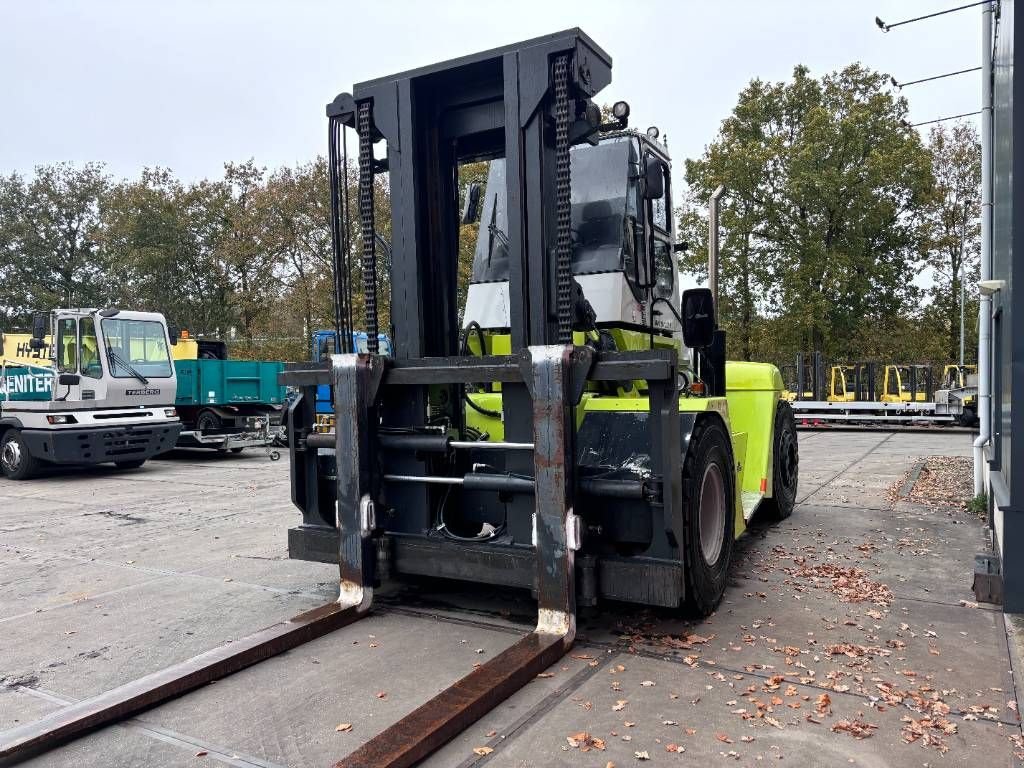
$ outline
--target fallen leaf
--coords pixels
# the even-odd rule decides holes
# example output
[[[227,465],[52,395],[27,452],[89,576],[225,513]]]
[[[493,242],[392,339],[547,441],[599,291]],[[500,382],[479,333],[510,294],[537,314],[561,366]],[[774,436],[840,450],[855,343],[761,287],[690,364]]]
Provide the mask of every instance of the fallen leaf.
[[[200,751],[196,753],[195,752],[195,757],[203,757],[208,755],[208,751]]]
[[[685,752],[685,747],[672,743],[665,745],[665,751],[671,753],[678,753],[680,754]]]
[[[492,737],[496,735],[498,731],[492,730],[484,734],[488,737]]]
[[[645,680],[641,682],[641,686],[646,687],[652,687],[656,685],[657,684],[653,681],[649,680]]]
[[[727,735],[723,733],[715,733],[715,737],[718,741],[729,744],[734,743],[732,739]]]
[[[386,691],[380,691],[376,693],[376,698],[381,699],[386,699],[388,695]]]
[[[818,714],[822,715],[831,714],[831,697],[826,693],[822,693],[817,697],[817,701],[815,707]]]
[[[350,723],[340,723],[336,728],[336,732],[346,732],[351,731],[353,725]]]
[[[644,751],[637,751],[633,754],[637,760],[650,760],[650,755],[646,750]]]
[[[473,753],[479,756],[485,756],[493,752],[493,748],[484,746],[472,748]]]
[[[628,700],[618,700],[615,705],[611,706],[613,711],[622,711],[628,703]]]
[[[536,675],[537,678],[549,678],[553,677],[553,673],[547,672],[543,672]]]
[[[842,720],[834,724],[831,729],[834,732],[845,732],[857,739],[869,738],[877,728],[877,726],[866,722],[860,719],[855,719],[851,721],[847,720]]]
[[[587,752],[591,749],[604,750],[606,745],[604,740],[593,736],[587,732],[583,731],[566,737],[566,740],[571,748],[577,748],[582,752]]]

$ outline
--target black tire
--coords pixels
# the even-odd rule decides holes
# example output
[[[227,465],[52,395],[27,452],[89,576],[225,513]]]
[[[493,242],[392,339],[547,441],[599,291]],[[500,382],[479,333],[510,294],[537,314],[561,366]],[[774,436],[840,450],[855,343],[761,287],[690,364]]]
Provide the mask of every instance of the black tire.
[[[119,469],[127,470],[136,469],[142,467],[146,460],[142,458],[141,460],[119,461],[115,462],[115,466]]]
[[[974,407],[967,406],[963,408],[959,418],[960,425],[966,427],[971,427],[975,426],[978,420]]]
[[[22,480],[29,479],[37,474],[40,462],[30,454],[26,441],[18,430],[13,428],[7,430],[0,438],[0,472],[10,480]]]
[[[726,588],[735,535],[735,478],[729,437],[720,421],[712,417],[704,417],[696,422],[684,461],[682,482],[684,527],[684,566],[687,611],[703,617],[711,614],[720,602]]]
[[[773,473],[772,496],[764,499],[760,504],[761,513],[766,519],[778,521],[790,517],[795,507],[799,476],[799,450],[795,420],[790,403],[780,400],[777,405],[774,422],[772,444],[772,459]]]
[[[195,430],[202,433],[219,430],[222,426],[222,420],[214,411],[206,409],[200,412],[197,417],[195,424]]]
[[[245,449],[242,447],[234,447],[236,448],[231,448],[230,451],[233,454],[239,454]]]

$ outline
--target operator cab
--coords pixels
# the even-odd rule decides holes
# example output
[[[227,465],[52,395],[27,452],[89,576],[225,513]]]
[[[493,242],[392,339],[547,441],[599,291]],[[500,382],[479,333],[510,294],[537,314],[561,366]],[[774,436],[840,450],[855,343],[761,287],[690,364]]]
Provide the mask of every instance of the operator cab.
[[[572,272],[596,314],[598,327],[615,327],[678,336],[680,325],[665,303],[678,310],[681,295],[674,254],[675,233],[671,201],[670,162],[663,146],[634,131],[623,131],[602,137],[598,145],[580,144],[570,149]],[[501,330],[510,327],[508,290],[509,260],[505,167],[504,159],[490,160],[463,323],[465,327],[475,322],[486,330]]]
[[[93,401],[97,407],[129,407],[173,405],[176,382],[175,370],[170,357],[170,341],[162,314],[108,310],[61,310],[55,314],[53,331],[56,378],[53,396],[56,404]]]

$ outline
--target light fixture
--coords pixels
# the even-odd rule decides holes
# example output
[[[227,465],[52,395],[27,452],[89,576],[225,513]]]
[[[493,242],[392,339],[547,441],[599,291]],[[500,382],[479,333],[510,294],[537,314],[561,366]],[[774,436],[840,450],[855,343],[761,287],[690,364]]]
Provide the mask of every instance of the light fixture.
[[[990,296],[1000,291],[1006,287],[1006,280],[996,279],[994,280],[982,280],[977,283],[979,290],[982,295]]]
[[[647,137],[652,140],[656,140],[659,136],[660,132],[657,126],[650,126],[646,132]]]
[[[612,110],[612,116],[619,120],[624,120],[628,118],[630,114],[630,107],[628,103],[624,101],[619,101],[614,103]]]
[[[879,29],[884,30],[882,31],[888,32],[888,29],[885,23],[877,16],[875,18],[875,22]]]

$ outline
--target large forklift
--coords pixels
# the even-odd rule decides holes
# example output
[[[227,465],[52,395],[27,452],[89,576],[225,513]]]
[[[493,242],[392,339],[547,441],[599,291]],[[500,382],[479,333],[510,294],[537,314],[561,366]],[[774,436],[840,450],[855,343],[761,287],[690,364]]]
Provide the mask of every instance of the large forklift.
[[[417,763],[560,658],[573,644],[577,604],[616,600],[710,614],[724,594],[734,541],[756,510],[780,519],[793,511],[798,480],[797,432],[774,365],[724,362],[724,335],[716,327],[713,295],[705,288],[680,293],[675,265],[669,162],[663,145],[628,128],[628,107],[620,101],[607,124],[593,99],[611,80],[611,58],[578,28],[360,84],[328,105],[337,336],[343,349],[324,362],[294,365],[281,378],[300,392],[289,408],[292,496],[303,522],[289,531],[290,556],[339,564],[338,600],[17,729],[0,747],[0,759],[43,747],[169,698],[361,618],[371,609],[374,588],[389,575],[428,576],[530,589],[539,604],[536,629],[338,762],[338,767],[404,767]],[[345,129],[358,134],[361,273],[367,353],[352,350],[353,307],[344,212]],[[390,326],[379,328],[374,176],[389,175],[392,213]],[[484,202],[471,291],[460,319],[457,272],[460,222],[473,218],[471,195]],[[486,190],[459,196],[461,165],[490,161]],[[336,419],[331,433],[317,430],[316,391],[330,385]],[[391,357],[380,354],[380,332],[391,337]]]

